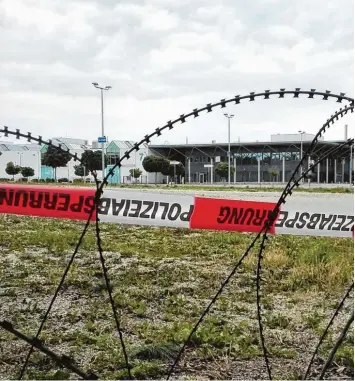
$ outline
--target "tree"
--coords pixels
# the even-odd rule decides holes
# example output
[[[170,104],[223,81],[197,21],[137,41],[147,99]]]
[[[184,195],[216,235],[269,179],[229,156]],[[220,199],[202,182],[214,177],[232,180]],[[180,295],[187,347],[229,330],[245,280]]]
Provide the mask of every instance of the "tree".
[[[6,167],[5,171],[8,175],[12,175],[14,181],[14,176],[21,172],[21,167],[16,165],[15,166],[13,162],[8,162]]]
[[[88,175],[89,173],[88,169],[86,169],[88,168],[82,165],[77,165],[75,166],[74,167],[74,172],[76,176],[84,177]]]
[[[166,158],[158,156],[152,155],[148,155],[143,159],[142,164],[143,167],[146,172],[151,173],[155,173],[157,178],[157,173],[166,173],[169,167],[170,163]],[[155,182],[157,182],[157,179],[156,180]]]
[[[185,168],[181,162],[179,164],[175,164],[175,165],[169,163],[169,166],[163,168],[161,172],[164,176],[169,176],[174,178],[176,176],[184,176],[185,174]],[[174,180],[175,182],[175,179]]]
[[[102,152],[100,151],[85,150],[82,155],[81,158],[82,165],[85,166],[88,171],[93,171],[102,170]],[[107,167],[108,163],[108,159],[106,155],[105,156],[105,168]]]
[[[312,170],[308,172],[305,176],[305,178],[308,182],[309,187],[310,187],[311,181],[316,177],[316,173],[313,173]]]
[[[130,176],[137,180],[142,174],[142,171],[138,168],[134,168],[129,170]]]
[[[185,168],[183,164],[181,163],[176,166],[177,175],[184,177],[185,177]]]
[[[156,162],[157,172],[163,173],[162,172],[167,170],[170,165],[170,161],[167,159],[163,157],[157,156],[155,160]]]
[[[51,145],[47,147],[47,151],[43,154],[42,164],[53,168],[54,170],[54,176],[56,180],[56,171],[58,167],[65,167],[67,164],[71,159],[71,157],[69,153]]]
[[[269,169],[269,172],[268,170],[270,177],[271,175],[271,180],[272,180],[279,175],[279,171],[275,169]]]
[[[215,173],[225,180],[228,178],[228,169],[229,167],[227,162],[220,162],[216,165],[215,169]],[[235,169],[234,167],[230,167],[230,172],[232,177],[234,174]]]
[[[35,171],[34,170],[33,168],[29,167],[23,167],[22,166],[21,171],[22,176],[26,178],[27,179],[29,177],[34,176]]]

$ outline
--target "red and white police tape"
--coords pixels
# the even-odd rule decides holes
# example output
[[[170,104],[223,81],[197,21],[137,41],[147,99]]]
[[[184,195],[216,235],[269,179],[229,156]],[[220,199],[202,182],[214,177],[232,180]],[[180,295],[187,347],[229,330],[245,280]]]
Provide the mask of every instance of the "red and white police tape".
[[[275,202],[264,202],[226,199],[148,192],[113,190],[104,190],[99,209],[100,218],[101,222],[180,228],[201,229],[246,232],[258,232],[274,207]],[[81,220],[87,220],[89,212],[94,204],[95,188],[85,188],[19,185],[1,184],[0,189],[0,213]],[[339,237],[353,237],[354,225],[354,204],[349,205],[334,198],[330,204],[328,200],[314,198],[311,204],[291,196],[282,208],[275,222],[270,230],[270,234],[282,234]]]

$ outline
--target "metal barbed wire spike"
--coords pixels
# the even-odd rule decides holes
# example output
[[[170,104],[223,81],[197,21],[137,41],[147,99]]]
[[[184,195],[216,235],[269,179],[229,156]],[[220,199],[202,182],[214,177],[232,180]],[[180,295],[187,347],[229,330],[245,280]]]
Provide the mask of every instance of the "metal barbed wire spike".
[[[323,380],[326,372],[329,367],[331,364],[337,351],[344,340],[348,331],[349,331],[350,327],[354,320],[354,311],[353,309],[351,315],[343,329],[340,334],[336,342],[332,348],[330,352],[329,356],[322,369],[319,378],[321,380]]]
[[[338,315],[343,307],[346,300],[350,295],[351,292],[354,288],[354,281],[353,281],[349,288],[348,287],[347,291],[339,303],[336,309],[327,325],[322,334],[319,340],[313,353],[305,374],[303,378],[303,380],[307,380],[307,378],[309,374],[316,355],[317,355],[318,351],[324,340],[327,334],[335,319]]]
[[[8,126],[4,126],[3,128],[0,128],[0,133],[4,133],[5,138],[9,136],[7,135],[12,135],[16,137],[16,139],[18,139],[22,138],[27,139],[28,142],[36,142],[40,145],[46,145],[51,146],[64,152],[67,153],[76,161],[83,162],[78,158],[76,153],[71,153],[68,147],[64,148],[62,148],[62,144],[56,145],[52,143],[52,140],[43,140],[41,135],[37,138],[32,136],[33,135],[29,132],[26,134],[21,133],[19,129],[17,129],[14,131],[10,130]]]
[[[60,356],[56,354],[44,345],[39,339],[35,338],[30,338],[19,331],[15,329],[11,323],[7,321],[0,321],[0,327],[16,336],[16,337],[21,339],[25,341],[30,344],[37,349],[48,356],[52,359],[59,365],[65,367],[84,379],[87,380],[97,380],[98,376],[94,373],[90,372],[89,373],[85,373],[78,368],[75,364],[73,360],[67,356],[63,355]]]
[[[234,275],[241,264],[248,255],[250,251],[260,237],[267,229],[264,225],[247,249],[244,254],[237,263],[227,278],[222,284],[220,288],[206,308],[198,321],[191,331],[190,334],[184,343],[168,373],[167,380],[171,377],[173,371],[181,357],[182,354],[186,348],[192,337],[201,323],[224,289]],[[269,221],[266,222],[271,223],[271,218],[275,218],[277,212],[281,205],[286,202],[286,197],[291,194],[294,187],[299,185],[300,179],[296,180],[292,187],[291,184],[298,172],[300,164],[298,164],[285,188],[280,197],[272,213],[269,217]],[[313,140],[308,150],[307,149],[302,158],[304,161],[307,154],[308,155],[313,148],[316,144],[318,140],[322,133],[319,131]],[[264,353],[264,358],[268,356],[266,350]],[[309,172],[303,173],[302,178]],[[349,107],[353,110],[353,105]],[[339,150],[339,147],[335,148]],[[348,142],[344,144],[345,146]]]
[[[328,90],[324,92],[318,92],[314,89],[307,91],[303,91],[299,88],[292,90],[285,90],[283,88],[277,91],[266,90],[260,93],[251,92],[247,95],[242,96],[238,95],[228,100],[223,99],[219,102],[213,104],[209,103],[204,108],[196,109],[187,114],[181,114],[179,118],[169,122],[164,126],[155,130],[156,131],[146,136],[139,142],[134,144],[133,148],[126,152],[118,161],[104,178],[100,185],[95,174],[94,178],[97,190],[97,201],[92,208],[87,222],[71,259],[60,282],[63,283],[69,268],[81,244],[82,239],[85,235],[94,211],[103,193],[103,187],[108,184],[108,177],[113,175],[115,168],[120,167],[123,160],[127,159],[132,151],[136,151],[144,144],[148,144],[153,136],[161,135],[162,132],[167,129],[171,130],[177,122],[185,123],[186,119],[193,116],[195,118],[199,116],[201,112],[205,111],[210,112],[217,106],[225,107],[229,103],[239,104],[243,100],[253,101],[257,98],[266,99],[270,99],[270,96],[278,95],[278,98],[285,98],[285,95],[292,95],[297,98],[301,95],[308,95],[308,99],[316,96],[322,96],[323,101],[334,97],[339,104],[344,100],[351,104],[345,108],[353,112],[354,99],[345,96],[345,93],[333,94]],[[195,331],[232,277],[235,273],[240,265],[263,233],[267,234],[268,228],[274,217],[265,224],[236,265],[206,309],[184,344],[168,374],[168,380],[172,373],[185,348]],[[304,161],[308,151],[315,146],[319,138],[334,120],[337,120],[339,115],[343,117],[343,112],[333,115],[322,128],[312,142],[310,147],[305,153],[281,195],[275,209],[276,210],[286,201],[286,197],[292,194],[292,188],[299,185],[299,180],[294,180],[297,171]],[[34,138],[29,134],[25,135],[18,130],[14,132],[10,130],[5,126],[0,132],[3,132],[6,138],[10,134],[19,138],[23,137],[29,140],[38,142],[38,144],[47,144],[59,148],[50,141],[43,141],[41,136]],[[96,229],[97,240],[97,244],[100,255],[100,259],[104,260],[101,246],[100,229]],[[57,294],[55,294],[51,302],[41,326],[43,327],[45,321],[56,298]],[[107,278],[106,285],[109,285],[109,277],[103,266],[104,278],[106,272]],[[99,222],[98,213],[96,213],[96,219],[97,227]],[[76,155],[70,154],[76,160],[80,161]],[[111,287],[107,286],[109,294]],[[129,369],[127,358],[127,368]],[[112,305],[115,309],[114,302]],[[120,344],[124,347],[123,342]],[[25,370],[26,366],[24,366],[23,371]],[[275,216],[275,213],[270,214]]]

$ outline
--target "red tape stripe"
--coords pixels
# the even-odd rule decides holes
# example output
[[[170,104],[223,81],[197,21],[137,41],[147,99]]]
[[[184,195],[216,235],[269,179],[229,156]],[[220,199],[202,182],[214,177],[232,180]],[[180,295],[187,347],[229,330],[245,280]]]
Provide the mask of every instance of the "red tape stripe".
[[[194,211],[191,217],[190,224],[190,228],[195,229],[205,229],[244,232],[259,232],[268,217],[270,212],[275,208],[276,203],[261,202],[234,200],[195,197],[195,203]],[[275,227],[274,224],[270,227],[269,234],[275,234]]]
[[[48,186],[41,186],[37,188],[35,186],[0,184],[0,213],[5,213],[23,215],[28,215],[41,217],[62,218],[80,220],[87,220],[90,211],[94,203],[95,190],[84,188],[64,188]],[[95,220],[95,213],[93,213],[92,220]]]

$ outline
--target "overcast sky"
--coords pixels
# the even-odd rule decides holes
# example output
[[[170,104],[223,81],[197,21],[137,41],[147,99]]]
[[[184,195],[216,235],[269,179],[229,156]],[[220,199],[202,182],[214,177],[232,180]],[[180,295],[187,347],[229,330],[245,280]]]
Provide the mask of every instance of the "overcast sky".
[[[354,82],[354,0],[96,0],[0,0],[0,124],[45,137],[62,136],[93,140],[101,135],[100,92],[90,84],[96,81],[103,85],[111,85],[113,89],[105,93],[105,131],[110,140],[139,140],[149,132],[184,113],[221,99],[256,91],[300,88],[344,92],[353,98]],[[218,141],[227,142],[227,119],[222,115],[225,111],[236,115],[232,121],[232,141],[270,140],[270,133],[294,133],[301,129],[314,134],[324,122],[340,105],[332,101],[291,98],[246,102],[207,114],[179,126],[153,142],[185,143],[187,137],[190,143]],[[326,135],[328,139],[341,139],[344,135],[344,124],[348,122],[350,135],[354,135],[353,117],[347,116]]]

